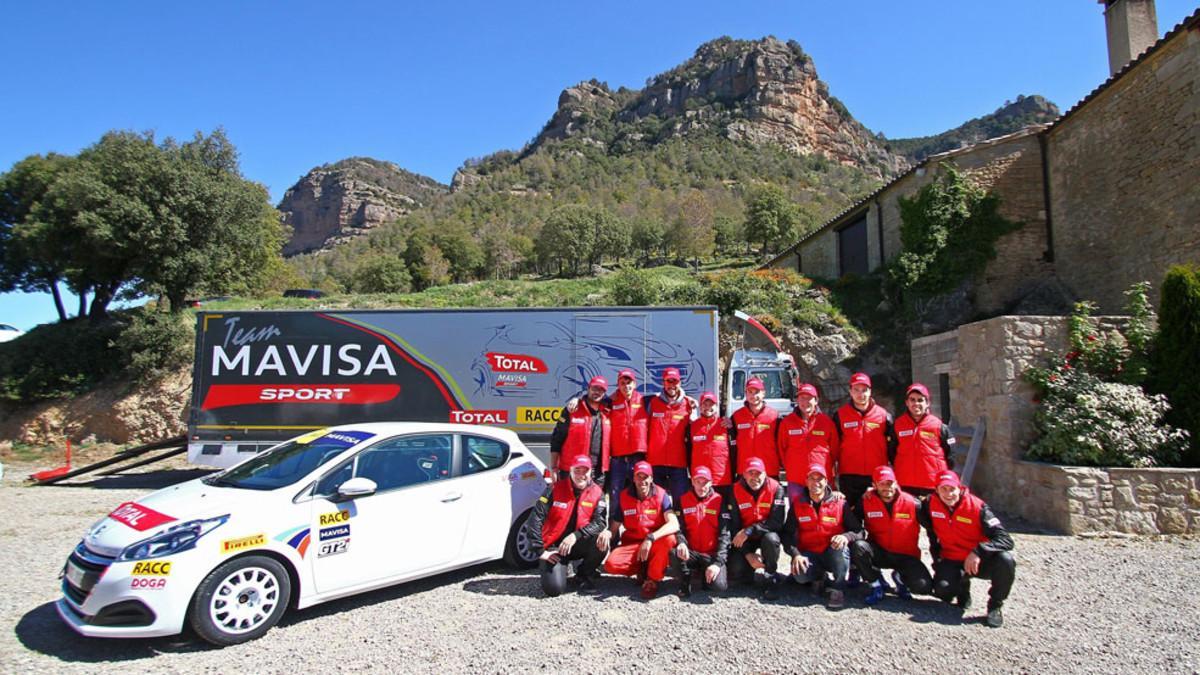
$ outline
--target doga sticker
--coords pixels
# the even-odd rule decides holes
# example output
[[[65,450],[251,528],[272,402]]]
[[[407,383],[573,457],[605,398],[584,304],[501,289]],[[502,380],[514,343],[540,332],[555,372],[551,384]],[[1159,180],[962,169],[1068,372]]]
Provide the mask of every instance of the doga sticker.
[[[134,576],[157,576],[164,577],[170,574],[172,563],[168,561],[145,561],[135,563],[131,575]]]
[[[152,577],[148,578],[142,577],[135,577],[130,580],[130,589],[155,590],[159,590],[166,587],[167,579],[159,577]]]
[[[250,536],[225,540],[221,544],[221,553],[229,553],[256,547],[265,544],[266,541],[265,532]]]

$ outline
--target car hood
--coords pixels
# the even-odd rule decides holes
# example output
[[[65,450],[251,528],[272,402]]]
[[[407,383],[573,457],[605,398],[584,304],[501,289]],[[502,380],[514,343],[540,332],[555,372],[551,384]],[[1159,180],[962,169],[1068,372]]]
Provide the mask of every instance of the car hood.
[[[200,479],[195,479],[148,494],[133,501],[120,504],[90,529],[84,539],[85,545],[94,552],[108,556],[116,556],[128,545],[192,520],[209,518],[229,514],[262,512],[266,504],[276,495],[270,492],[207,485]]]

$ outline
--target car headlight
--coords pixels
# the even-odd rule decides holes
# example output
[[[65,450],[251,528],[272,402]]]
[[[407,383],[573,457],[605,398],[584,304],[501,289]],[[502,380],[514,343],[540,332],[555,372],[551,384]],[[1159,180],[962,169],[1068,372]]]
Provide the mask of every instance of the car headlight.
[[[189,521],[175,526],[155,535],[127,546],[117,558],[121,561],[133,561],[172,555],[193,548],[197,540],[226,522],[229,517],[229,513],[215,518]]]

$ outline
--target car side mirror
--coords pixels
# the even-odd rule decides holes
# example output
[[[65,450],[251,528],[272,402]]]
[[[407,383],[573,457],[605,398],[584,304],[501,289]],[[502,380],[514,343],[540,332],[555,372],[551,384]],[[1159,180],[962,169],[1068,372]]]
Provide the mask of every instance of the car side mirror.
[[[346,499],[350,499],[372,495],[377,491],[377,484],[370,479],[363,477],[356,477],[348,480],[341,484],[338,489],[338,496]]]

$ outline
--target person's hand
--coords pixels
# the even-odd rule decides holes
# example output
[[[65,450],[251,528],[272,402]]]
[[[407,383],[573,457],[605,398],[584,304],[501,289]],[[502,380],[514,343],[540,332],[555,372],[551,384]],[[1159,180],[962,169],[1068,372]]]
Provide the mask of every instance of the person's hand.
[[[571,550],[576,542],[577,538],[575,533],[572,533],[563,539],[558,548],[559,554],[564,557],[570,554]]]
[[[690,558],[690,552],[686,543],[681,542],[676,546],[675,552],[680,561],[687,562]]]
[[[791,568],[792,575],[798,575],[806,573],[809,567],[809,562],[807,558],[802,555],[797,555],[792,559]]]
[[[557,551],[553,549],[547,549],[540,555],[539,559],[547,562],[551,564],[558,564],[560,557]]]
[[[653,543],[651,540],[645,538],[642,542],[638,550],[637,559],[640,562],[645,562],[649,557]]]
[[[732,428],[733,424],[730,418],[724,416],[721,420],[721,424],[723,428],[727,430]]]
[[[690,396],[685,397],[688,402],[689,411],[696,410],[699,408],[699,403],[697,399]]]
[[[835,489],[832,492],[832,497],[835,499],[845,499],[845,494]]]
[[[742,529],[733,537],[732,541],[732,545],[737,548],[741,548],[745,543],[748,538],[746,534],[744,529]]]
[[[597,547],[599,551],[604,552],[608,550],[613,534],[611,530],[605,529],[597,536]]]
[[[842,533],[831,538],[830,545],[835,550],[842,550],[848,545],[848,538]]]
[[[577,408],[579,404],[579,397],[573,397],[567,401],[565,408],[569,411],[567,412],[573,413]]]
[[[765,569],[765,564],[760,554],[756,553],[749,553],[744,555],[748,564],[754,569]]]
[[[713,584],[720,572],[720,565],[712,564],[707,567],[705,571],[705,579],[708,584]]]
[[[981,561],[980,557],[975,552],[971,552],[965,559],[963,564],[965,573],[970,576],[974,576],[978,574]]]

